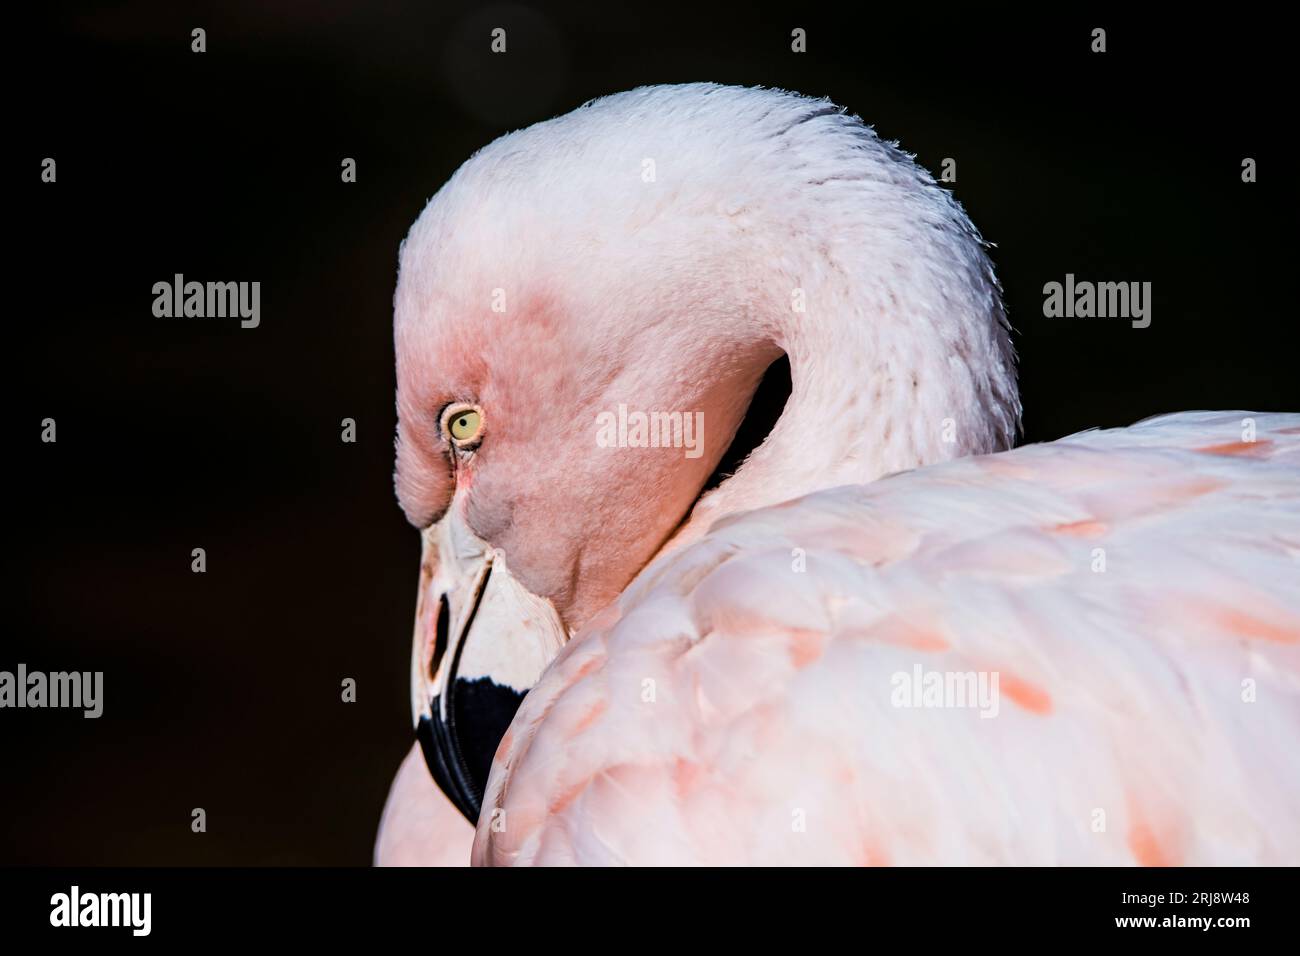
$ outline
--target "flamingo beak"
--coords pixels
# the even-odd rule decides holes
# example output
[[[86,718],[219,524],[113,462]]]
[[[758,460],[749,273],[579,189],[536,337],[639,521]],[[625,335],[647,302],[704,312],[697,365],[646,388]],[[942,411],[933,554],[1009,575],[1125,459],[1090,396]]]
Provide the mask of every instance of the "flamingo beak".
[[[443,792],[471,823],[477,823],[493,757],[524,697],[565,641],[565,631],[553,604],[525,589],[509,572],[504,554],[483,542],[463,523],[460,502],[455,500],[442,520],[422,532],[423,549],[412,653],[411,684],[412,708],[417,736],[429,770]]]

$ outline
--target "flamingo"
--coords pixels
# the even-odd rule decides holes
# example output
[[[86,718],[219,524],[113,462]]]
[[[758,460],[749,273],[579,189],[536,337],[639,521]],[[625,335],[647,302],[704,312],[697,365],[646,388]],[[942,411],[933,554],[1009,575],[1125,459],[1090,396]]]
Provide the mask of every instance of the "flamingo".
[[[402,245],[395,301],[398,500],[423,542],[410,686],[419,739],[389,791],[375,862],[509,864],[1298,864],[1300,855],[1300,414],[1186,412],[1013,449],[1021,411],[1006,315],[985,243],[957,201],[906,153],[830,102],[776,90],[692,84],[633,89],[498,139],[467,161],[426,206]],[[767,369],[785,358],[791,393],[771,433],[719,484],[709,485]],[[678,434],[698,414],[702,427],[695,458]]]

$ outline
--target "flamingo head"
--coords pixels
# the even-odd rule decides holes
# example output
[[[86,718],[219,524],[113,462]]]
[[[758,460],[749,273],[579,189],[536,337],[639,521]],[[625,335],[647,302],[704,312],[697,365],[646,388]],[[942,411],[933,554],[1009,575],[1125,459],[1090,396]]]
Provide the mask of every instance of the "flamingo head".
[[[472,821],[477,817],[493,754],[521,699],[565,641],[615,598],[668,541],[687,539],[720,515],[947,457],[1006,445],[1019,411],[998,290],[981,241],[956,203],[907,157],[825,102],[783,93],[697,84],[631,91],[501,138],[469,160],[431,200],[402,245],[394,314],[398,389],[397,492],[405,514],[422,531],[423,553],[412,666],[412,704],[425,757],[440,785]],[[778,424],[734,476],[701,495],[740,426],[764,372],[785,353],[790,358],[794,389]],[[944,443],[939,423],[953,420],[959,440]]]

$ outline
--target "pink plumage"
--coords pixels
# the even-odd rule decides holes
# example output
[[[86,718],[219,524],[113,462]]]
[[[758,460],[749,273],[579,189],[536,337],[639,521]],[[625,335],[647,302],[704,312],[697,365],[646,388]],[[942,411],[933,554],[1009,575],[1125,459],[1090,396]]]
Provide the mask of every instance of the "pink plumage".
[[[1202,412],[926,468],[725,519],[693,546],[653,563],[617,602],[618,616],[570,643],[526,699],[495,769],[486,807],[505,810],[505,830],[480,829],[475,859],[490,863],[1229,864],[1294,862],[1300,839],[1300,771],[1291,744],[1300,721],[1300,493],[1298,416],[1257,416],[1258,444],[1270,453],[1245,460],[1203,451],[1240,432],[1243,416]],[[895,676],[924,672],[998,674],[1000,691],[989,720],[980,709],[897,701]]]

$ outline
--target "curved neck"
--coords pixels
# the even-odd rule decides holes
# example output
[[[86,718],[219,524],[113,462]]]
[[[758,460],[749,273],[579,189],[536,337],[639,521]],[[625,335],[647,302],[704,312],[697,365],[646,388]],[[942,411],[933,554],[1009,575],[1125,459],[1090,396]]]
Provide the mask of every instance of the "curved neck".
[[[980,454],[1009,448],[1019,419],[1019,403],[1000,303],[963,315],[910,304],[887,289],[878,296],[851,294],[849,289],[828,282],[800,313],[792,309],[778,318],[769,338],[790,357],[792,391],[777,425],[730,478],[702,497],[664,551],[692,542],[723,516],[785,502],[825,488],[870,482],[885,475],[970,454]]]

